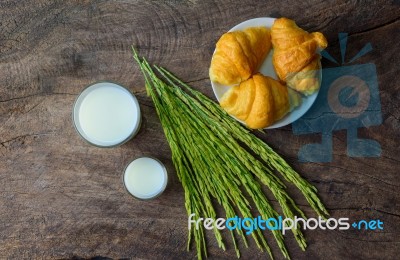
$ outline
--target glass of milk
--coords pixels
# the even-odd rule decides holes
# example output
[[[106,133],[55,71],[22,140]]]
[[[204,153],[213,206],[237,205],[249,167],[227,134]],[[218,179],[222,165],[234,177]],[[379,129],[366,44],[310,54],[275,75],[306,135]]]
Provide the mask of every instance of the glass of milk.
[[[165,189],[167,185],[168,179],[167,171],[164,165],[158,160],[154,158],[150,157],[140,157],[131,162],[126,168],[123,174],[123,183],[125,188],[130,194],[136,198],[143,200],[147,200],[152,199],[159,196]]]
[[[118,146],[124,143],[134,136],[139,130],[141,122],[141,114],[139,104],[135,96],[125,88],[113,82],[97,82],[84,89],[78,97],[74,105],[73,112],[73,121],[76,129],[80,136],[88,142],[99,147],[113,147]]]

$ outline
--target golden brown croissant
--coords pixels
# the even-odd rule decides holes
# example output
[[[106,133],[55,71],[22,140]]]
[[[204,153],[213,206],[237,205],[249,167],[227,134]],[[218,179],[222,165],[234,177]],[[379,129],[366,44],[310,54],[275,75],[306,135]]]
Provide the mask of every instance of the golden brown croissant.
[[[223,34],[216,44],[216,49],[211,61],[211,65],[209,71],[210,79],[215,82],[225,85],[230,85],[237,84],[251,77],[252,74],[255,73],[263,62],[271,47],[270,30],[265,27],[251,27],[241,31],[236,31]]]
[[[293,108],[298,106],[301,102],[301,98],[299,94],[283,85],[280,82],[261,74],[257,74],[245,81],[241,82],[239,86],[235,86],[228,90],[223,96],[220,101],[220,106],[231,115],[245,122],[248,127],[254,129],[259,129],[267,127],[283,117]]]
[[[273,60],[273,65],[278,76],[281,80],[286,82],[288,86],[307,95],[311,94],[319,88],[319,82],[317,73],[320,68],[320,56],[316,53],[318,49],[323,49],[327,47],[327,41],[323,34],[318,32],[309,33],[298,27],[294,21],[286,18],[276,19],[271,29],[271,38],[274,49]]]

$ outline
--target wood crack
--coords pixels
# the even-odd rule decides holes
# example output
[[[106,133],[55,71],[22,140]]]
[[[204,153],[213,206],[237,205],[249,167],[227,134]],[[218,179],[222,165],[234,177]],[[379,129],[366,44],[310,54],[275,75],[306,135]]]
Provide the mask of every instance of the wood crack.
[[[29,98],[31,97],[42,96],[42,97],[54,95],[76,95],[78,94],[68,93],[61,93],[63,92],[57,93],[58,92],[50,93],[44,93],[40,92],[42,93],[37,93],[29,95],[18,97],[2,100],[0,100],[0,103],[4,103],[17,100]]]
[[[317,163],[318,165],[322,166],[326,166],[330,168],[335,168],[343,170],[347,172],[351,172],[365,176],[371,178],[375,180],[386,184],[390,186],[396,187],[400,187],[400,186],[393,184],[387,182],[378,178],[367,174],[352,170],[342,167],[334,165],[324,165]]]
[[[42,99],[42,100],[33,106],[25,112],[22,114],[27,114],[33,110],[44,102],[44,99]]]
[[[56,132],[54,131],[48,131],[50,132],[40,133],[36,133],[23,135],[17,136],[7,140],[1,142],[0,144],[4,147],[6,147],[5,144],[6,144],[13,141],[20,139],[23,139],[28,137],[43,136],[50,135]]]
[[[400,119],[390,112],[387,112],[389,116],[389,117],[393,117],[395,120],[399,121]]]
[[[395,217],[399,217],[400,219],[400,214],[393,213],[384,211],[383,210],[375,209],[376,211],[384,214],[390,215]]]
[[[190,81],[187,81],[186,84],[198,82],[210,79],[207,77],[203,78],[202,78]]]
[[[369,207],[351,207],[333,208],[328,208],[327,206],[327,210],[329,211],[333,211],[337,210],[337,211],[341,210],[345,210],[352,211],[352,210],[359,211],[375,211],[384,214],[390,215],[396,217],[400,217],[400,214],[388,212],[383,210],[378,209]]]
[[[365,30],[359,31],[354,33],[350,33],[349,36],[353,36],[354,35],[366,33],[374,30],[379,29],[384,27],[389,26],[399,21],[400,19],[400,17],[398,17],[394,19],[383,24],[375,26],[371,28],[369,28]]]

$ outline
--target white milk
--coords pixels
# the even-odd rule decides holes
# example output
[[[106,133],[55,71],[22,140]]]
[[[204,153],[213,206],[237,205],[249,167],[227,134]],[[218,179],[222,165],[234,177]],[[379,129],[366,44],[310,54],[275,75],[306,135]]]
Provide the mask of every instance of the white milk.
[[[157,196],[163,192],[167,184],[167,172],[163,164],[157,160],[152,158],[147,157],[143,157],[135,160],[130,163],[125,170],[123,177],[123,181],[126,188],[129,193],[136,197],[140,199],[149,199],[153,198]]]
[[[75,104],[74,111],[74,121],[76,128],[82,137],[92,144],[102,147],[112,147],[123,143],[136,134],[139,129],[141,120],[139,104],[134,96],[126,89],[114,83],[108,82],[101,82],[90,86],[83,91],[78,98]]]

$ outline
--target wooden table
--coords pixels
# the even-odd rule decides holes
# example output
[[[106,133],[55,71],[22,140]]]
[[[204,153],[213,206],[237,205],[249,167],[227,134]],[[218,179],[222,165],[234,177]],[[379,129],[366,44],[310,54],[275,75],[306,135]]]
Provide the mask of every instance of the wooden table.
[[[320,196],[333,217],[347,217],[351,219],[381,219],[384,223],[384,231],[318,231],[305,231],[309,246],[305,253],[300,250],[292,236],[287,236],[286,243],[293,259],[398,259],[400,244],[400,106],[400,48],[400,8],[399,1],[376,1],[372,4],[340,1],[302,1],[290,3],[285,1],[147,1],[0,1],[0,8],[0,233],[0,246],[1,258],[18,259],[89,258],[97,256],[114,258],[179,259],[196,258],[195,250],[186,251],[187,229],[187,217],[184,205],[184,194],[171,162],[171,153],[152,103],[145,93],[143,79],[131,57],[130,45],[134,44],[140,53],[154,63],[164,66],[209,96],[213,97],[208,76],[209,63],[216,42],[221,34],[242,21],[257,17],[288,17],[296,20],[299,25],[310,31],[321,31],[328,37],[330,54],[340,61],[339,46],[337,36],[340,31],[349,33],[346,57],[352,57],[369,41],[375,50],[357,60],[356,64],[372,63],[376,64],[382,109],[382,124],[358,130],[359,136],[377,140],[382,148],[381,158],[355,158],[346,156],[346,130],[336,131],[333,135],[333,161],[329,163],[299,163],[296,155],[303,144],[320,141],[321,134],[293,135],[291,126],[269,131],[261,137],[293,165],[301,174],[318,188]],[[71,109],[77,94],[87,85],[98,80],[112,80],[128,87],[138,97],[143,113],[143,125],[137,137],[119,148],[101,149],[88,145],[75,132],[71,119]],[[145,202],[135,200],[126,193],[121,182],[121,172],[131,160],[143,154],[155,156],[165,163],[169,171],[169,183],[164,195],[154,200]],[[208,245],[210,258],[226,259],[236,257],[231,242],[227,239],[228,251],[218,249],[214,237],[209,233]],[[243,259],[266,258],[267,254],[259,252],[251,241],[247,250],[240,242]],[[304,198],[293,190],[292,194],[306,212],[315,217]],[[277,259],[283,258],[275,243],[271,241],[273,252]],[[324,68],[339,66],[323,59]]]

